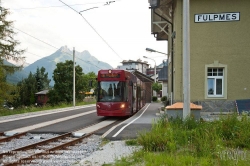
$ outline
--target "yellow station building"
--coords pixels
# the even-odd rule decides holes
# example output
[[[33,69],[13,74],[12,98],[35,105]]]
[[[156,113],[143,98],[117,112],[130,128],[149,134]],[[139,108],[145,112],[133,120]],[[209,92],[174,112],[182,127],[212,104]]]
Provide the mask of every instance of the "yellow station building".
[[[204,111],[230,111],[235,109],[235,100],[244,99],[250,99],[250,10],[250,0],[190,0],[190,101],[196,104],[202,105]],[[168,96],[172,103],[183,101],[183,11],[183,0],[149,0],[151,15],[151,32],[156,38],[156,40],[168,40]]]

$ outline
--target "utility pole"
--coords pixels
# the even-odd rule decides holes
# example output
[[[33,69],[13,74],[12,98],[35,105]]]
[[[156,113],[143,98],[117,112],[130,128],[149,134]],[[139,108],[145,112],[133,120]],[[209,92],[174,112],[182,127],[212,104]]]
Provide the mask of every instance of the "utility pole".
[[[183,119],[190,115],[190,9],[190,1],[188,0],[183,0],[183,95],[184,99],[183,108]]]
[[[73,46],[73,105],[75,108],[75,49]]]

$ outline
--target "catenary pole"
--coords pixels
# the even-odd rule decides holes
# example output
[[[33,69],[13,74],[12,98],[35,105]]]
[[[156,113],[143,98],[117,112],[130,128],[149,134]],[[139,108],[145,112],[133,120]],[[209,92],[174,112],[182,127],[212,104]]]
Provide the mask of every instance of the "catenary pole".
[[[73,105],[75,108],[75,49],[73,46]]]
[[[183,109],[183,119],[190,115],[190,9],[189,11],[190,5],[190,1],[188,0],[183,0],[183,96],[184,100]]]

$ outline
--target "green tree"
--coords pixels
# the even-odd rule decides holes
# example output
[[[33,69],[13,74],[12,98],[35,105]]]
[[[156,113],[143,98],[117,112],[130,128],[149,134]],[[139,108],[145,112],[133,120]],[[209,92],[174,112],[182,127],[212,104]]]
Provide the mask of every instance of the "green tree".
[[[17,87],[14,94],[19,94],[19,97],[17,97],[16,96],[14,105],[17,107],[23,105],[28,106],[34,104],[35,104],[36,100],[35,93],[49,88],[49,84],[50,80],[48,78],[48,73],[45,73],[45,68],[43,67],[42,66],[40,70],[38,67],[36,73],[32,74],[31,71],[28,77],[19,82],[18,81]]]
[[[38,92],[44,90],[49,89],[50,78],[49,80],[48,78],[48,73],[49,72],[45,73],[45,68],[43,67],[42,66],[40,70],[38,66],[36,72],[34,75],[36,79],[36,88]]]
[[[11,21],[7,21],[6,19],[9,13],[10,12],[6,9],[0,6],[0,95],[0,104],[5,100],[9,101],[13,100],[11,94],[12,89],[13,91],[13,86],[8,84],[6,81],[6,76],[7,74],[11,74],[20,69],[22,66],[17,67],[15,66],[8,66],[3,64],[3,60],[6,59],[6,60],[11,59],[17,62],[24,59],[21,55],[24,51],[25,50],[17,49],[17,47],[20,43],[16,40],[14,38],[15,33],[12,28],[13,22]]]
[[[71,60],[66,60],[65,63],[57,63],[56,68],[53,73],[53,78],[55,82],[53,90],[49,92],[49,99],[51,104],[56,104],[59,102],[66,102],[70,103],[73,99],[73,61]],[[80,98],[81,97],[80,93],[83,89],[83,85],[82,87],[83,81],[83,77],[82,77],[84,73],[83,74],[82,68],[78,65],[76,66],[75,67],[75,89],[76,95],[75,93],[76,98]],[[54,98],[54,102],[53,100]]]
[[[83,91],[88,92],[92,89],[93,89],[95,90],[97,86],[97,82],[96,79],[97,75],[93,72],[89,72],[91,73],[85,74],[83,76]]]
[[[161,89],[162,91],[162,84],[161,84],[157,82],[155,83],[153,83],[152,88],[152,89],[158,93],[160,92]]]
[[[18,104],[19,106],[22,105],[28,106],[35,103],[35,93],[37,92],[36,85],[36,79],[32,73],[30,71],[29,77],[21,81],[17,84],[17,86],[19,90],[19,97]]]

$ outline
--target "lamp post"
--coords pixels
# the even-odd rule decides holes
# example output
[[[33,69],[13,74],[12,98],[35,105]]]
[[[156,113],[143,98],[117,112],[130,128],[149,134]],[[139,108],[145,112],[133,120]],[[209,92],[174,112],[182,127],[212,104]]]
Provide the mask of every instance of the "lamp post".
[[[154,59],[144,56],[142,57],[145,58],[153,60],[155,64],[154,69],[154,83],[156,83],[156,61]],[[154,90],[153,92],[154,94],[152,95],[156,96],[156,92]]]
[[[154,52],[166,55],[168,55],[168,54],[160,52],[150,48],[146,48],[146,51],[150,52]],[[147,56],[142,56],[145,58],[147,58],[153,60],[155,63],[155,83],[156,81],[156,63],[154,59],[146,57]]]
[[[156,61],[154,59],[144,56],[142,57],[145,58],[153,60],[155,64],[154,69],[154,81],[156,84]]]
[[[168,55],[168,54],[160,52],[150,48],[146,48],[146,51],[151,52],[156,52],[161,54]]]
[[[150,48],[146,48],[146,51],[150,52],[154,52],[166,55],[168,56],[168,54],[161,52],[155,50]],[[173,99],[172,95],[173,96],[171,91],[171,105],[172,103],[172,97]],[[156,74],[156,67],[155,69],[155,76]],[[146,57],[144,56],[144,58],[148,58]],[[150,59],[150,58],[149,57],[149,59]],[[152,60],[153,60],[153,59],[152,58]],[[155,64],[155,66],[156,66],[156,65]],[[156,77],[155,78],[156,80]],[[156,82],[156,81],[155,80],[155,82]],[[162,89],[162,91],[163,91],[163,90]]]

